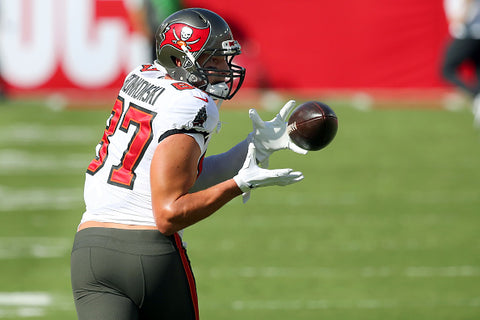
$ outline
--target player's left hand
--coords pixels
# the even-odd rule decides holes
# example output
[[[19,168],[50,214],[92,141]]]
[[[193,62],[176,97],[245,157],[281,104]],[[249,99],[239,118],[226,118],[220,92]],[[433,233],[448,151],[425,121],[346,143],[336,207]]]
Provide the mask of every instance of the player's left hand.
[[[270,186],[284,186],[301,181],[304,177],[302,172],[294,171],[291,169],[276,169],[272,170],[259,167],[256,162],[256,149],[253,142],[249,142],[248,150],[245,161],[242,167],[233,178],[237,185],[243,193],[242,195],[244,203],[247,202],[250,196],[250,191],[255,188]]]
[[[249,109],[249,116],[252,121],[253,127],[253,141],[255,145],[257,154],[257,161],[264,167],[268,167],[268,161],[269,157],[273,152],[284,149],[289,149],[300,154],[307,154],[308,151],[295,145],[290,138],[287,131],[287,120],[296,103],[294,100],[290,100],[285,104],[277,115],[271,121],[263,121],[255,109]]]

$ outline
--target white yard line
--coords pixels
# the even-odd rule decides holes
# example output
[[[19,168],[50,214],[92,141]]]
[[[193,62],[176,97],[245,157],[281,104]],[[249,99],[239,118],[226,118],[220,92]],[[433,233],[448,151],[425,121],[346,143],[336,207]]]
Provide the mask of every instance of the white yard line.
[[[56,210],[72,208],[73,206],[77,206],[83,204],[83,189],[80,187],[77,188],[63,189],[33,188],[20,190],[7,187],[0,185],[0,212],[17,211],[26,211],[48,209]]]
[[[92,147],[92,155],[80,154],[39,154],[31,152],[14,149],[2,149],[0,152],[0,174],[8,175],[15,174],[28,174],[36,171],[57,173],[58,172],[81,172],[86,170],[91,157],[93,158],[94,155]]]
[[[15,125],[9,126],[4,126],[0,128],[0,143],[13,143],[22,145],[34,143],[51,144],[55,144],[76,143],[81,144],[90,143],[93,141],[100,140],[102,132],[100,128],[93,130],[91,128],[83,126],[60,126],[54,125],[50,126],[27,123],[16,123]]]
[[[11,259],[32,258],[47,258],[64,257],[69,255],[73,241],[73,239],[67,238],[39,237],[0,237],[0,260]]]
[[[435,267],[417,266],[409,267],[405,269],[405,275],[408,277],[476,277],[480,276],[480,267],[476,266],[470,266],[455,266]]]
[[[3,306],[47,306],[51,305],[53,300],[51,295],[45,292],[0,292],[0,305]]]
[[[27,318],[40,317],[45,316],[46,312],[45,312],[44,308],[34,307],[24,307],[8,308],[4,309],[0,307],[0,318],[16,318],[14,319],[23,318]]]
[[[379,277],[405,277],[410,278],[451,277],[456,277],[460,278],[467,277],[480,277],[480,266],[462,265],[464,266],[421,266],[391,267],[386,266],[380,267],[339,268],[313,267],[300,268],[274,267],[252,267],[222,268],[214,267],[207,270],[196,270],[197,276],[204,276],[214,278],[228,278],[232,277],[249,278],[286,278],[297,279],[309,278],[313,279],[324,278],[332,278],[347,277],[351,276],[368,278]]]
[[[0,318],[26,318],[43,316],[46,314],[45,309],[53,304],[52,296],[45,292],[0,292]]]
[[[46,292],[35,292],[0,292],[0,318],[22,318],[45,317],[48,313],[52,313],[56,310],[68,310],[72,315],[75,314],[73,300],[71,296],[53,294]]]
[[[417,302],[401,301],[394,299],[370,299],[348,300],[332,300],[326,299],[312,300],[314,299],[306,300],[236,300],[231,305],[232,309],[237,310],[282,310],[286,311],[305,310],[332,309],[379,309],[402,308],[408,307],[411,308],[453,307],[463,307],[480,308],[480,297],[475,298],[458,300],[454,299],[442,299]],[[207,305],[208,308],[216,308],[212,305]]]

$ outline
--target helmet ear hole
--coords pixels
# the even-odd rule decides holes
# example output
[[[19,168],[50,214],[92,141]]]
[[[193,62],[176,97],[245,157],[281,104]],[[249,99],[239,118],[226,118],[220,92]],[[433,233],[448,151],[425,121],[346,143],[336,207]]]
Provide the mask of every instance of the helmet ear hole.
[[[180,59],[176,58],[178,57],[173,56],[169,57],[171,58],[172,62],[175,66],[180,67],[181,65],[181,63]]]

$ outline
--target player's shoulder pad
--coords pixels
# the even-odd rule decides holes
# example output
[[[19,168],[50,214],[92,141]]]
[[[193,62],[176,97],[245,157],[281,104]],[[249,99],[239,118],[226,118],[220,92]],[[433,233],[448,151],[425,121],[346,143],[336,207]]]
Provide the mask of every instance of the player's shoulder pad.
[[[217,106],[213,99],[205,92],[184,82],[175,81],[171,81],[170,85],[175,88],[173,90],[177,93],[170,97],[170,105],[172,106],[170,115],[175,117],[177,125],[181,124],[182,128],[191,129],[195,129],[204,132],[211,132],[216,129],[219,119],[219,115]],[[178,87],[182,89],[176,89]]]

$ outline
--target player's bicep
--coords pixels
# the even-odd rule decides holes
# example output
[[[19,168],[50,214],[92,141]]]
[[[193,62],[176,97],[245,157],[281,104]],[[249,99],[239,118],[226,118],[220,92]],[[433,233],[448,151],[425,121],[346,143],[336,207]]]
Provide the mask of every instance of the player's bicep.
[[[184,134],[174,134],[164,139],[157,147],[152,160],[151,169],[151,180],[152,202],[154,208],[164,208],[168,207],[180,197],[188,192],[196,180],[198,160],[201,154],[200,148],[196,141],[191,136]]]

